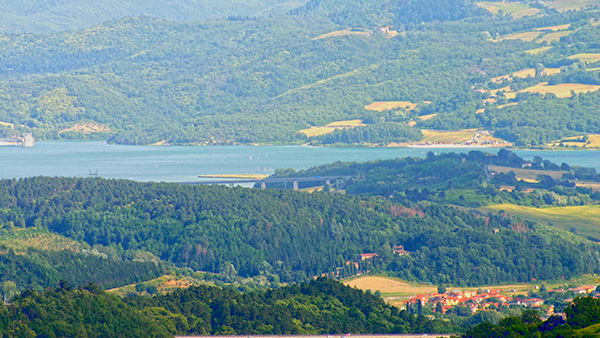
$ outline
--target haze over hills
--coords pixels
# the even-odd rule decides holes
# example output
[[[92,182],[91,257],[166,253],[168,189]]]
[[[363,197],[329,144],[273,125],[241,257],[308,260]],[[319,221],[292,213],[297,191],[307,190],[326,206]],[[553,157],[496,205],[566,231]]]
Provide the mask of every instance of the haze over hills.
[[[158,0],[130,0],[126,1],[104,0],[97,1],[65,0],[58,1],[48,0],[37,1],[33,0],[14,1],[2,0],[0,4],[0,31],[7,33],[41,33],[59,31],[82,29],[113,19],[131,16],[148,16],[177,21],[194,21],[208,19],[225,18],[231,16],[251,16],[270,15],[285,12],[302,4],[299,0],[238,0],[219,2],[207,0],[176,0],[172,1]]]
[[[535,3],[536,16],[515,17],[495,15],[470,1],[388,2],[327,1],[312,1],[285,14],[251,19],[237,17],[224,20],[177,22],[143,16],[118,19],[82,30],[38,35],[7,35],[1,40],[0,55],[4,61],[0,68],[0,121],[16,125],[17,132],[33,132],[38,139],[110,138],[110,142],[126,144],[184,144],[295,143],[309,141],[303,130],[342,120],[359,119],[367,125],[335,132],[335,137],[313,136],[310,141],[317,144],[411,142],[424,138],[419,129],[450,130],[479,127],[520,146],[541,145],[567,137],[600,132],[596,115],[589,113],[598,108],[599,73],[596,65],[599,12],[587,10],[564,13]],[[375,102],[393,103],[387,110],[377,111],[364,108]],[[2,134],[16,133],[1,126]],[[536,35],[539,39],[519,38]],[[406,109],[405,101],[414,108]],[[530,76],[509,76],[514,73]]]

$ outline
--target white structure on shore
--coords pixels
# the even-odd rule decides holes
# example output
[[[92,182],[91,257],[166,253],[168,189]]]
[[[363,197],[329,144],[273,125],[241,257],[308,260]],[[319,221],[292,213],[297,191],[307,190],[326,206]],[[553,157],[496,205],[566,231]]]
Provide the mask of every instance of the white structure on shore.
[[[34,136],[33,138],[32,134],[24,133],[26,134],[22,134],[22,146],[25,147],[33,147],[34,145]]]

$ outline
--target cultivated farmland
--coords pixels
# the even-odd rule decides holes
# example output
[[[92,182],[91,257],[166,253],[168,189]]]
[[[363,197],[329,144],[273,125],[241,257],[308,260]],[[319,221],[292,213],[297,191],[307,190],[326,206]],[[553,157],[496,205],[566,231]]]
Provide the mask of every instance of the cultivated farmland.
[[[567,98],[572,97],[572,92],[579,93],[583,93],[592,92],[596,91],[600,89],[600,85],[592,85],[572,83],[566,83],[554,85],[549,85],[546,81],[520,91],[521,92],[527,92],[544,94],[551,93],[555,94],[558,98]]]

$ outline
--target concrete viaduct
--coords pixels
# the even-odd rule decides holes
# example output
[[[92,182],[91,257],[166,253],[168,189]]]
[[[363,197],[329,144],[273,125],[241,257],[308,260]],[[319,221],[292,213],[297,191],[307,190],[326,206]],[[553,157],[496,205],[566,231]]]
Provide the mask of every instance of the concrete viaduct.
[[[293,190],[298,190],[298,182],[310,182],[325,181],[327,185],[331,184],[331,180],[342,179],[346,180],[351,178],[351,176],[315,176],[313,177],[296,177],[276,178],[254,179],[241,178],[239,179],[219,179],[207,181],[187,182],[183,182],[182,184],[198,185],[215,184],[227,184],[233,188],[234,184],[245,183],[261,183],[261,188],[265,189],[268,183],[279,183],[292,182],[293,186]]]

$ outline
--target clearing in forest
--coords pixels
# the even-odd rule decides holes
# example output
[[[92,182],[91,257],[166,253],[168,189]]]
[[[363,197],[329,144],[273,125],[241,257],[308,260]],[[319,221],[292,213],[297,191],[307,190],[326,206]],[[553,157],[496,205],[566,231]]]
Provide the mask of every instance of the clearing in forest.
[[[546,47],[542,47],[525,51],[527,53],[533,55],[547,51],[553,48],[553,46],[544,46]]]
[[[542,32],[538,31],[529,31],[531,32],[527,32],[512,34],[494,39],[490,39],[490,41],[495,42],[500,42],[506,40],[520,40],[528,42],[530,42],[536,39],[541,35],[542,35]]]
[[[579,53],[581,54],[577,54],[567,57],[570,59],[579,59],[585,62],[593,63],[596,62],[600,61],[600,53]]]
[[[12,129],[14,129],[14,124],[9,123],[0,121],[0,125],[5,126],[7,126],[11,128]]]
[[[598,216],[600,213],[600,205],[568,206],[561,207],[539,208],[508,204],[500,204],[483,207],[476,209],[485,214],[489,212],[496,213],[502,210],[513,216],[527,220],[545,224],[550,224],[570,232],[573,227],[579,236],[588,237],[600,238],[600,219]]]
[[[45,251],[58,251],[67,250],[75,252],[79,252],[85,247],[80,243],[57,234],[50,233],[46,230],[35,228],[23,228],[15,227],[10,231],[1,232],[0,243],[3,247],[12,249],[17,253],[26,253],[29,248]]]
[[[527,92],[544,94],[551,93],[555,94],[559,98],[567,98],[572,97],[572,92],[579,93],[583,93],[592,92],[600,90],[600,85],[593,85],[573,83],[565,83],[554,85],[550,85],[546,82],[542,82],[534,86],[521,90],[520,92]],[[509,95],[505,94],[507,97]]]
[[[514,72],[511,74],[496,77],[491,79],[490,81],[496,83],[500,83],[505,80],[511,81],[515,78],[522,78],[535,77],[537,71],[533,68],[528,68],[518,71]],[[542,72],[541,76],[548,76],[560,73],[561,72],[560,68],[545,68]],[[490,91],[492,94],[496,94],[499,91],[511,91],[511,87],[506,87]]]
[[[547,27],[543,27],[534,29],[534,30],[539,31],[551,31],[568,30],[566,29],[570,28],[571,24],[566,24],[562,25]]]
[[[358,119],[354,120],[339,121],[330,123],[325,126],[313,127],[298,131],[304,134],[309,137],[318,136],[330,133],[337,129],[354,128],[360,126],[366,126],[361,120]]]
[[[578,10],[589,5],[596,5],[600,4],[600,0],[556,0],[552,1],[545,1],[543,4],[551,8],[553,8],[559,11]]]
[[[480,7],[484,8],[494,14],[498,14],[501,9],[505,15],[509,15],[516,19],[523,18],[521,17],[535,15],[541,12],[539,9],[531,7],[529,5],[521,3],[497,2],[476,2]]]
[[[159,294],[163,294],[174,291],[181,288],[187,288],[196,285],[201,284],[196,279],[189,277],[178,277],[171,275],[166,275],[143,283],[146,285],[151,285],[156,286]],[[136,290],[136,284],[132,284],[121,287],[107,290],[107,291],[122,297],[133,294],[138,294]],[[142,291],[140,294],[147,294],[147,291]],[[211,285],[213,283],[205,283]]]
[[[394,109],[399,108],[404,108],[407,110],[412,110],[416,108],[418,104],[408,101],[376,101],[369,105],[365,106],[365,109],[370,110],[378,111],[382,111]]]
[[[329,38],[333,37],[337,37],[349,35],[352,35],[367,36],[372,34],[372,32],[367,30],[362,30],[347,29],[343,30],[335,31],[321,35],[313,39],[313,40]]]

